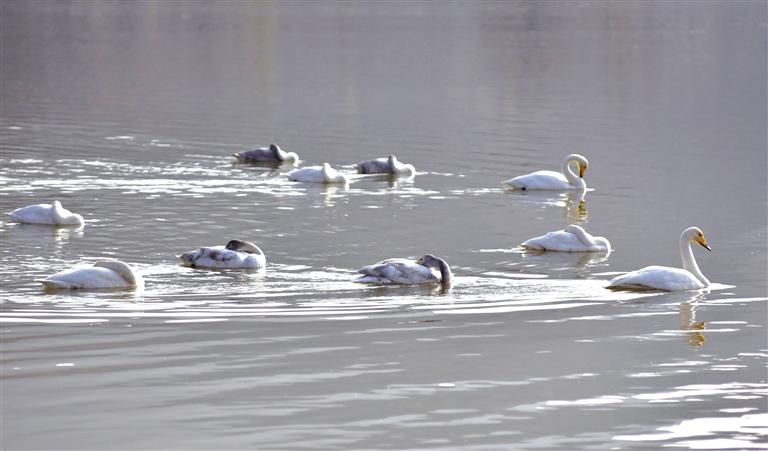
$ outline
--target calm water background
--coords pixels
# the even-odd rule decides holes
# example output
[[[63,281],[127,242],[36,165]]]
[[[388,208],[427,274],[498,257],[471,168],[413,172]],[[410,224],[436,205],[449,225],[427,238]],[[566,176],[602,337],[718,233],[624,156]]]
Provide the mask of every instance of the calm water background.
[[[728,449],[766,448],[766,202],[766,6],[765,2],[605,3],[231,3],[2,1],[1,8],[0,200],[3,211],[55,199],[87,218],[83,229],[22,226],[2,221],[2,440],[3,449],[401,448],[528,449],[654,449],[664,446]],[[421,171],[414,181],[355,180],[348,189],[294,184],[283,176],[288,169],[234,165],[228,154],[272,142],[299,153],[304,163],[344,165],[393,153]],[[677,237],[689,224],[702,227],[715,252],[694,249],[701,269],[717,285],[709,292],[656,294],[612,293],[602,287],[613,274],[652,264],[680,266]],[[392,256],[421,256],[429,251],[450,261],[458,280],[449,294],[424,288],[376,288],[350,283],[355,268]],[[73,264],[116,257],[139,267],[148,285],[144,293],[43,293],[35,280]],[[558,194],[520,194],[503,191],[500,181],[536,169],[557,169],[564,154],[580,152],[590,158],[586,199]],[[268,256],[267,274],[194,270],[178,266],[179,253],[236,238],[258,241]],[[614,242],[611,256],[522,253],[519,241],[577,222]]]

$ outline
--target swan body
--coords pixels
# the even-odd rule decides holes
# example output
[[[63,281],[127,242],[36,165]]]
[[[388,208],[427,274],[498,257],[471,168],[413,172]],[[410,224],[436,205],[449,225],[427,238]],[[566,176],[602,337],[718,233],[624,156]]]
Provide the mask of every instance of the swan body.
[[[570,154],[563,160],[561,168],[561,173],[547,170],[541,170],[525,175],[514,177],[504,182],[514,189],[525,190],[584,190],[587,188],[583,176],[588,166],[588,161],[584,156],[577,154]],[[578,173],[574,173],[571,168],[575,164]]]
[[[395,258],[386,260],[360,268],[357,273],[363,274],[354,280],[358,282],[384,284],[417,284],[440,283],[445,286],[450,285],[452,281],[452,273],[448,264],[442,259],[428,254],[415,261],[407,259]]]
[[[416,171],[413,165],[400,162],[394,155],[391,155],[386,158],[378,158],[359,162],[356,166],[358,173],[365,174],[391,174],[409,177],[414,176]]]
[[[610,243],[606,238],[593,236],[577,225],[569,225],[565,230],[555,231],[527,240],[520,245],[525,248],[541,250],[571,252],[611,252],[611,247]]]
[[[12,220],[21,223],[59,225],[83,225],[84,221],[83,217],[66,209],[61,205],[60,201],[56,200],[51,204],[41,204],[31,205],[13,210],[8,214]]]
[[[276,144],[270,144],[269,146],[241,152],[233,154],[240,162],[284,162],[297,163],[299,159],[298,155],[293,152],[285,152]]]
[[[254,244],[246,241],[236,240],[231,240],[224,246],[203,247],[197,250],[185,253],[180,256],[183,265],[192,267],[205,268],[238,269],[258,269],[266,267],[266,257],[262,250]]]
[[[682,232],[679,243],[683,268],[677,268],[661,266],[650,266],[618,276],[609,282],[608,288],[617,289],[650,289],[672,291],[692,290],[705,288],[710,285],[709,281],[701,272],[695,260],[691,247],[691,243],[696,243],[711,251],[702,231],[697,227],[690,227]]]
[[[319,183],[334,183],[347,184],[349,181],[348,177],[330,166],[331,165],[325,162],[322,166],[313,166],[297,169],[295,169],[287,174],[290,179],[295,181]]]
[[[100,261],[89,267],[77,267],[65,270],[54,274],[41,281],[46,289],[142,289],[144,285],[143,278],[124,262],[118,261]]]

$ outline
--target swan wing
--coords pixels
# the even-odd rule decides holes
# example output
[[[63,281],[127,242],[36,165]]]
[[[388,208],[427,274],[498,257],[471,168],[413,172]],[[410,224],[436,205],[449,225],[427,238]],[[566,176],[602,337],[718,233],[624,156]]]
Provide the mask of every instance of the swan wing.
[[[290,179],[296,181],[310,182],[321,183],[325,181],[325,178],[322,171],[322,167],[318,166],[312,166],[310,167],[300,168],[291,171],[287,174]]]
[[[387,158],[378,158],[359,162],[357,166],[358,173],[366,174],[389,173],[390,171],[389,164]]]
[[[22,207],[14,210],[7,214],[15,221],[22,223],[47,224],[57,224],[53,214],[53,206],[50,204],[38,204]]]
[[[81,267],[66,270],[56,273],[41,281],[46,288],[51,289],[94,289],[117,288],[132,288],[131,284],[125,280],[122,276],[112,269],[104,267]]]
[[[273,151],[266,147],[235,153],[234,155],[238,160],[243,161],[275,161],[276,159]]]
[[[359,269],[358,272],[363,275],[357,281],[384,283],[407,284],[417,284],[433,282],[439,282],[439,278],[431,269],[419,264],[414,261],[405,259],[389,259]]]
[[[575,234],[561,230],[550,232],[541,236],[532,238],[522,243],[521,246],[532,249],[546,250],[568,252],[586,251],[593,250],[588,246],[586,246]]]
[[[661,266],[650,266],[634,271],[630,272],[612,279],[609,283],[608,288],[652,289],[670,291],[677,291],[699,289],[704,288],[704,284],[700,281],[690,272],[685,269]]]
[[[529,190],[555,190],[574,189],[575,187],[571,185],[562,173],[546,170],[541,170],[532,173],[520,176],[514,177],[506,181],[506,183],[516,189]]]
[[[265,258],[263,254],[252,254],[230,250],[222,246],[215,246],[202,248],[181,255],[180,258],[185,266],[205,268],[225,268],[233,269],[260,268],[265,266]]]

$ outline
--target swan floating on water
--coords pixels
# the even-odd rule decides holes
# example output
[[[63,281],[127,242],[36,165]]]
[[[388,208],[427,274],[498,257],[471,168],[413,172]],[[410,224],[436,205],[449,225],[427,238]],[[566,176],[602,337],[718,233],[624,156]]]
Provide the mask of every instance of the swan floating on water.
[[[378,158],[359,162],[356,166],[358,173],[365,174],[393,174],[407,177],[411,177],[415,175],[415,168],[413,165],[400,162],[394,155],[390,155],[385,158]]]
[[[267,147],[263,147],[232,154],[241,162],[287,162],[295,164],[300,160],[297,154],[293,152],[285,152],[276,144],[271,144]]]
[[[591,235],[578,225],[569,225],[563,230],[555,231],[524,241],[520,246],[529,249],[570,252],[611,252],[611,247],[610,243],[606,238]]]
[[[198,268],[217,268],[240,269],[257,269],[264,268],[266,264],[265,253],[255,244],[247,241],[235,240],[231,240],[224,246],[203,247],[197,250],[185,253],[180,256],[183,265]]]
[[[323,183],[335,183],[346,184],[350,182],[348,176],[331,167],[329,163],[325,163],[321,166],[313,166],[291,170],[287,175],[291,180],[304,182]]]
[[[40,281],[46,289],[142,289],[144,285],[143,278],[124,262],[111,260],[97,262],[89,267],[76,267],[56,273]]]
[[[680,252],[684,269],[661,266],[650,266],[618,276],[609,282],[608,288],[617,289],[650,289],[672,291],[692,290],[704,288],[710,285],[710,281],[701,273],[694,257],[691,247],[691,243],[697,243],[710,251],[712,250],[708,244],[701,229],[697,227],[689,227],[682,232],[679,242]]]
[[[398,258],[388,259],[359,269],[358,273],[363,274],[354,280],[357,282],[384,284],[417,284],[440,283],[444,286],[449,286],[452,282],[452,272],[446,261],[431,254],[427,254],[415,261],[407,259]]]
[[[79,214],[74,213],[62,207],[61,202],[57,200],[50,204],[41,204],[31,205],[19,208],[12,211],[8,214],[12,220],[21,223],[60,225],[84,225],[84,218]]]
[[[526,175],[516,176],[504,182],[514,189],[525,190],[584,190],[587,188],[583,177],[588,165],[588,161],[584,156],[577,154],[570,154],[563,160],[561,168],[561,173],[547,170],[541,170]],[[578,173],[574,173],[571,168],[571,164],[575,164]]]

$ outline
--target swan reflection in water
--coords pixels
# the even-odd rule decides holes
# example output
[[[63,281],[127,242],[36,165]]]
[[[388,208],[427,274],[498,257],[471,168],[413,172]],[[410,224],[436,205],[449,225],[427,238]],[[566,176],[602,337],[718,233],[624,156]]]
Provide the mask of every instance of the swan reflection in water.
[[[679,306],[679,325],[681,331],[689,331],[683,335],[688,345],[695,347],[700,347],[704,345],[706,338],[703,333],[706,327],[706,321],[696,321],[696,310],[699,300],[703,299],[709,292],[708,290],[692,293],[685,293],[689,298],[681,302]]]
[[[541,266],[553,271],[573,271],[574,274],[583,277],[587,277],[591,275],[593,269],[598,266],[607,266],[606,261],[611,253],[607,252],[554,252],[543,250],[531,249],[527,249],[522,252],[523,259],[537,266]]]
[[[513,195],[520,196],[524,202],[536,203],[541,205],[557,207],[565,209],[565,216],[568,221],[578,223],[586,223],[588,220],[588,212],[586,198],[587,190],[574,190],[560,193],[549,191],[526,191],[507,189],[506,192]]]
[[[12,233],[21,241],[27,243],[37,243],[45,245],[51,244],[58,248],[62,246],[67,241],[84,237],[84,225],[57,226],[53,227],[49,225],[33,224],[18,223],[9,225],[7,232]]]

